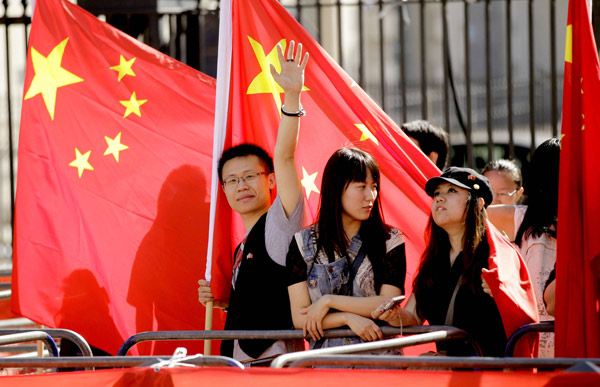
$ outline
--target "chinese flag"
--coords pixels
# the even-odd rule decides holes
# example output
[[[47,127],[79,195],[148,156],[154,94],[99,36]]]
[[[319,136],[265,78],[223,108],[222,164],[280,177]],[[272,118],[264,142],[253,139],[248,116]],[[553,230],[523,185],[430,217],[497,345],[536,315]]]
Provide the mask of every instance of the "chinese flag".
[[[36,4],[29,44],[20,134],[12,308],[17,313],[47,326],[71,329],[81,334],[93,345],[114,354],[126,338],[138,332],[156,330],[198,330],[204,327],[204,309],[197,300],[197,281],[205,271],[209,204],[215,93],[215,80],[146,46],[104,23],[66,0],[38,0]],[[202,352],[202,342],[166,342],[137,345],[131,352],[172,354],[175,347],[185,345],[191,353]],[[222,327],[221,316],[216,314],[215,327]]]
[[[310,57],[305,76],[305,87],[301,100],[307,115],[302,117],[296,159],[307,204],[308,222],[312,222],[318,209],[322,172],[327,160],[335,150],[341,147],[358,147],[372,154],[382,170],[381,198],[386,222],[399,228],[406,238],[408,272],[406,282],[408,292],[424,246],[424,231],[430,211],[431,200],[423,190],[427,178],[440,174],[439,170],[401,131],[398,127],[334,61],[300,24],[275,0],[232,1],[221,2],[222,39],[224,23],[229,23],[231,38],[231,67],[228,90],[229,103],[225,147],[243,142],[253,142],[270,151],[274,149],[283,98],[282,89],[274,82],[268,66],[272,63],[279,72],[280,66],[275,45],[280,42],[285,53],[290,39],[302,43]],[[226,224],[232,223],[235,244],[243,237],[244,230],[238,215],[223,211],[217,222],[216,232],[227,230]],[[213,265],[212,276],[231,276],[231,261],[219,260],[227,266]],[[212,256],[231,256],[231,246],[214,245],[224,250]],[[219,289],[213,286],[214,296],[226,298],[229,288]],[[225,14],[230,4],[231,14]],[[221,203],[226,200],[220,195]],[[220,56],[227,55],[220,50]],[[225,227],[218,227],[220,221]]]
[[[600,165],[598,161],[598,145],[600,141],[600,112],[597,105],[600,100],[600,66],[589,13],[585,1],[571,0],[569,6],[565,56],[561,151],[560,164],[556,278],[557,282],[556,291],[555,352],[557,357],[600,357],[600,239],[598,235],[600,228],[600,203],[598,196],[600,189]]]

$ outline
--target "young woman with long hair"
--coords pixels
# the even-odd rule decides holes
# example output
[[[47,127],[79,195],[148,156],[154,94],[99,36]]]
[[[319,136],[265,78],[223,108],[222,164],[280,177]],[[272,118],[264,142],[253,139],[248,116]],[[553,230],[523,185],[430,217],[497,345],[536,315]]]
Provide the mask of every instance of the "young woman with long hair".
[[[372,316],[387,321],[394,326],[420,324],[426,320],[432,325],[450,325],[466,330],[479,345],[484,356],[503,356],[507,339],[503,316],[490,289],[504,302],[504,298],[499,289],[498,273],[500,269],[490,257],[509,251],[508,255],[499,257],[502,265],[506,265],[516,281],[527,281],[527,273],[522,271],[519,258],[514,250],[502,238],[498,232],[487,227],[485,206],[494,198],[488,179],[469,168],[450,167],[439,177],[430,178],[424,190],[433,198],[429,223],[426,233],[426,246],[418,272],[413,282],[413,292],[405,308],[396,308],[386,312],[380,307],[373,311]],[[472,354],[472,348],[461,341],[438,342],[438,351],[457,356],[467,356]],[[522,322],[532,322],[536,319],[532,293],[522,292],[530,301],[532,318],[517,316],[516,328]],[[491,248],[490,232],[494,232],[502,246]],[[520,308],[512,304],[513,311]]]
[[[406,269],[405,249],[402,233],[384,223],[380,202],[380,173],[378,165],[370,155],[362,150],[342,148],[336,151],[327,162],[323,175],[319,210],[317,222],[296,234],[287,255],[288,289],[294,326],[312,337],[311,348],[333,346],[382,339],[381,329],[370,317],[371,311],[385,299],[403,294]],[[323,339],[323,329],[348,325],[360,338]]]

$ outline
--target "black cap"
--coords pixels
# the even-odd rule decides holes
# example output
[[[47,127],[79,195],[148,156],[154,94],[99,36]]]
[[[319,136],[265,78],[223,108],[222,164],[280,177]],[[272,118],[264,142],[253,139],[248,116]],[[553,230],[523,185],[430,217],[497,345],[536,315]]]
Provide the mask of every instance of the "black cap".
[[[428,180],[425,187],[425,190],[428,195],[432,197],[436,188],[443,182],[447,182],[470,191],[475,196],[483,198],[486,208],[493,200],[493,192],[488,179],[484,176],[469,168],[449,167],[438,177],[434,177]]]

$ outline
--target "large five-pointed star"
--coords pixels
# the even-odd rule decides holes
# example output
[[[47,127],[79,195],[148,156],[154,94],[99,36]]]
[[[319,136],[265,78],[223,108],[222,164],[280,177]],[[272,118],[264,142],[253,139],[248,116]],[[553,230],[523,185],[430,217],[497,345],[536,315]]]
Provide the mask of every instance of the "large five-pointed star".
[[[272,95],[278,110],[280,110],[282,104],[280,94],[285,91],[276,82],[271,74],[269,65],[272,64],[277,72],[281,72],[281,64],[280,64],[277,52],[277,46],[276,44],[266,56],[262,45],[250,37],[248,37],[250,43],[260,67],[261,71],[252,81],[248,87],[247,94],[258,94],[267,93]],[[286,40],[283,39],[278,42],[280,43],[284,53],[286,50]],[[305,85],[302,90],[309,90]]]
[[[320,194],[320,192],[317,187],[315,183],[315,182],[318,172],[309,175],[305,168],[303,167],[302,166],[303,179],[302,177],[301,184],[305,189],[307,201],[309,199],[310,195],[310,193],[314,191],[318,194]]]
[[[89,164],[88,160],[91,153],[91,150],[82,155],[79,150],[75,147],[76,159],[69,164],[69,166],[75,167],[79,170],[78,171],[79,178],[81,178],[84,170],[94,170],[94,168]]]
[[[141,117],[140,106],[141,106],[148,101],[146,100],[138,100],[134,91],[131,96],[130,100],[123,101],[119,101],[122,105],[126,107],[126,110],[124,114],[123,119],[127,117],[132,113],[136,114],[139,117]]]
[[[362,133],[360,138],[359,141],[371,140],[372,141],[377,145],[379,145],[377,138],[374,136],[364,124],[354,124]]]
[[[118,72],[118,82],[120,82],[124,76],[128,75],[132,76],[136,76],[132,69],[132,66],[136,59],[135,57],[127,61],[125,59],[122,54],[121,56],[120,54],[120,61],[119,65],[114,66],[110,67],[110,69]]]
[[[57,90],[60,87],[84,81],[83,79],[64,69],[61,64],[65,49],[69,38],[67,38],[53,48],[49,55],[45,57],[41,54],[32,46],[31,49],[31,58],[35,74],[28,90],[24,98],[25,101],[41,93],[52,121],[54,118]]]
[[[121,143],[121,132],[119,132],[116,137],[112,139],[107,136],[104,136],[108,146],[104,154],[105,156],[112,154],[117,162],[119,162],[119,152],[123,150],[128,149],[128,146]]]

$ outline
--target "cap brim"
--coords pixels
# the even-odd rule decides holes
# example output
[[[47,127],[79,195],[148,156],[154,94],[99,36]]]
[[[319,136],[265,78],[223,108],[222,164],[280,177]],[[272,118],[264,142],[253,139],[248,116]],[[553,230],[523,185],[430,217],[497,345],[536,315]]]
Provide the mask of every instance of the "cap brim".
[[[432,198],[435,190],[441,183],[446,182],[468,190],[470,191],[472,188],[464,184],[455,179],[443,177],[435,177],[428,180],[426,184],[425,189],[426,193]]]

